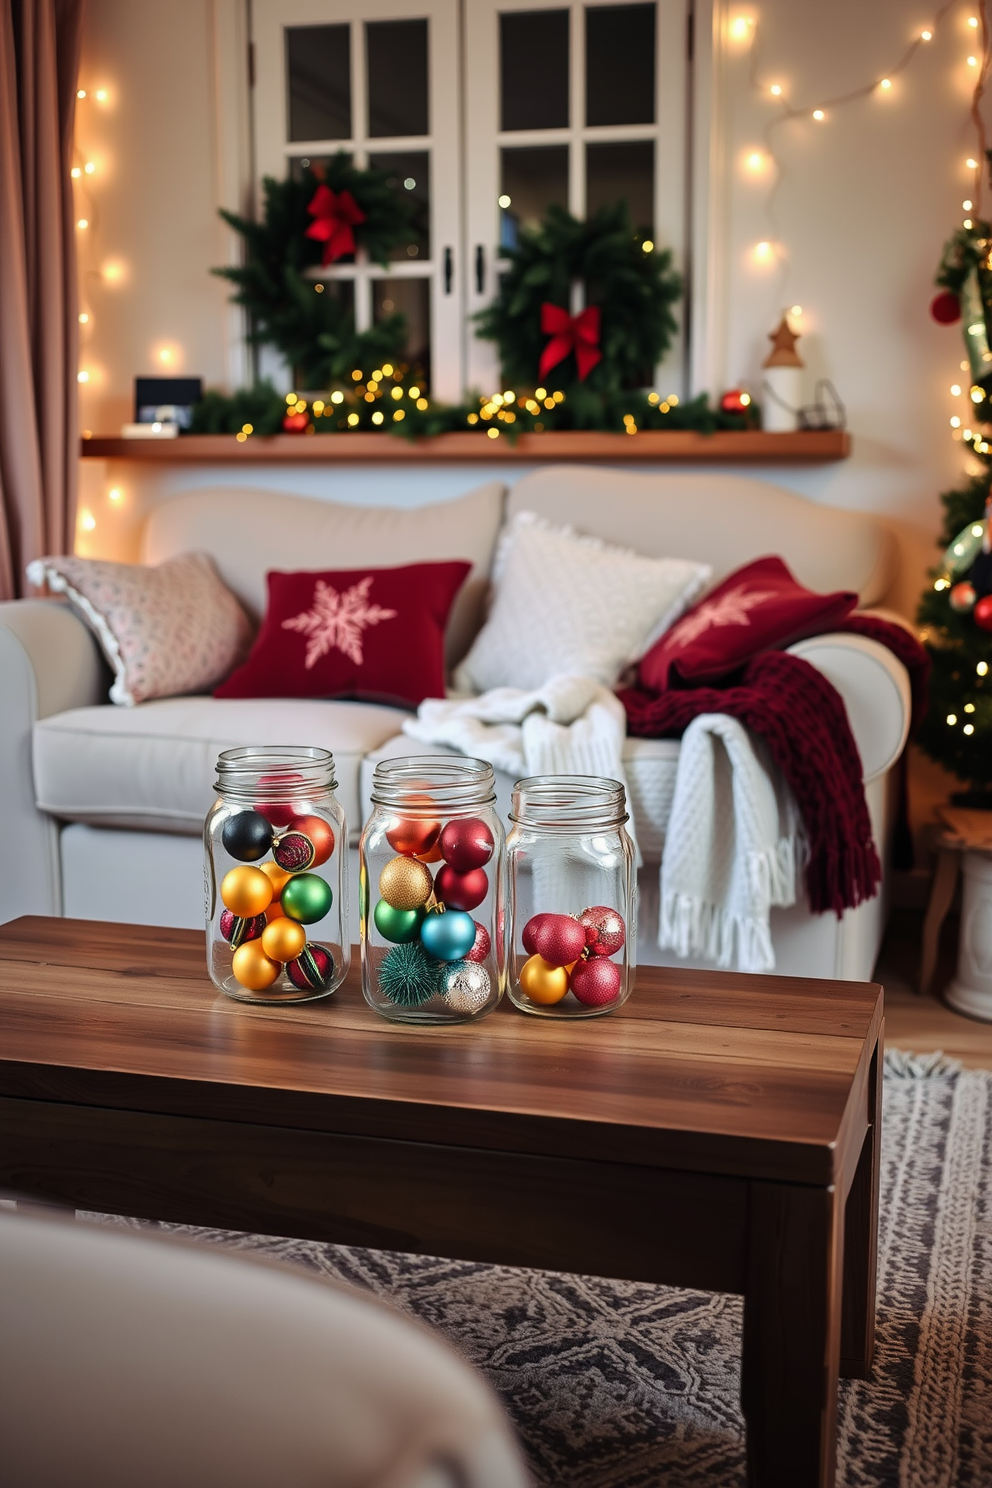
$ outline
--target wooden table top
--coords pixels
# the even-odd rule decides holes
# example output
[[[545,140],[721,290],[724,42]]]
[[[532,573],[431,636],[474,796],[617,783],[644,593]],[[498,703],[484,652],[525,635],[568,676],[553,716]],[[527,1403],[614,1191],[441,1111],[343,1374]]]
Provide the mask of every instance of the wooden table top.
[[[865,1114],[850,1110],[881,1029],[882,989],[874,984],[642,967],[627,1006],[603,1018],[562,1022],[520,1014],[507,1001],[477,1025],[396,1028],[375,1014],[363,1000],[356,953],[348,979],[331,999],[270,1008],[237,1003],[217,993],[206,974],[203,932],[28,917],[0,926],[0,1095],[531,1153],[626,1162],[819,1184],[832,1182],[843,1160],[847,1130]]]

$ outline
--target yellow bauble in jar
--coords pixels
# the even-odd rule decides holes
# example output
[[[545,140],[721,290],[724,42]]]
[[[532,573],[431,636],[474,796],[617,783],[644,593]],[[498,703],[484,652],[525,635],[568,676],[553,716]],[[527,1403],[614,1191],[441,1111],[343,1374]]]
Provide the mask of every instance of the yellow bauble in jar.
[[[567,967],[551,965],[538,954],[534,954],[521,966],[518,977],[520,988],[532,1002],[542,1005],[552,1005],[561,1001],[569,991],[569,973]]]
[[[274,961],[285,963],[295,960],[302,952],[306,944],[306,931],[303,925],[283,915],[270,921],[261,935],[261,943],[264,953]]]
[[[258,865],[260,871],[266,875],[272,885],[274,899],[278,898],[292,874],[275,862],[270,860]]]
[[[231,869],[222,880],[220,888],[221,898],[226,908],[238,917],[249,918],[262,914],[269,906],[273,897],[273,886],[267,875],[258,868],[245,865]]]
[[[234,953],[232,959],[232,971],[238,982],[247,989],[253,991],[263,991],[272,986],[282,971],[280,963],[271,959],[265,952],[260,941],[256,940],[241,945]]]
[[[396,856],[384,865],[379,878],[379,891],[382,898],[396,910],[411,910],[419,908],[425,904],[433,892],[433,878],[427,866],[415,858],[407,856]]]

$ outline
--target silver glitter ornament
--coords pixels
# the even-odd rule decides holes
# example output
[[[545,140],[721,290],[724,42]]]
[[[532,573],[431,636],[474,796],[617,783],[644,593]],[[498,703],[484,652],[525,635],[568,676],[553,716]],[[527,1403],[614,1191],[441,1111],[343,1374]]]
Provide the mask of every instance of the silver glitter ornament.
[[[444,999],[453,1012],[469,1015],[479,1012],[489,1000],[491,989],[491,982],[488,970],[481,964],[466,960],[460,960],[450,965],[441,975],[441,989]]]

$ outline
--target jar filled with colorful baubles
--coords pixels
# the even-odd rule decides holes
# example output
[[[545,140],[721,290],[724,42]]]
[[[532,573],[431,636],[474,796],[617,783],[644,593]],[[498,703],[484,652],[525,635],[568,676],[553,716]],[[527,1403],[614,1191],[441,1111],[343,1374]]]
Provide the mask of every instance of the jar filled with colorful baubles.
[[[520,1010],[543,1017],[586,1018],[612,1012],[626,1001],[632,988],[636,958],[636,885],[634,845],[625,828],[627,817],[624,786],[611,779],[592,776],[539,776],[517,781],[513,792],[507,848],[509,929],[508,987],[511,1000]]]
[[[483,761],[450,755],[389,759],[376,764],[372,786],[373,810],[363,830],[360,845],[360,906],[363,992],[368,1003],[386,1018],[401,1023],[442,1024],[476,1020],[495,1008],[505,986],[504,921],[504,835],[495,809],[494,768]]]
[[[216,799],[204,826],[205,859],[204,868],[208,971],[215,985],[228,996],[246,1002],[274,1004],[314,1000],[335,992],[350,965],[347,888],[347,826],[337,797],[332,753],[316,747],[235,748],[221,753],[217,763]]]

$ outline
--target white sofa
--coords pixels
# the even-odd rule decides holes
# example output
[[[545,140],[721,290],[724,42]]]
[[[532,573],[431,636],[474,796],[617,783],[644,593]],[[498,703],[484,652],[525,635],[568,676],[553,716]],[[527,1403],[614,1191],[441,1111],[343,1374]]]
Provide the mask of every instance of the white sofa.
[[[125,709],[107,703],[108,674],[90,632],[61,601],[34,600],[0,605],[0,774],[4,786],[6,839],[0,859],[0,922],[26,912],[194,927],[202,923],[200,827],[211,800],[216,754],[240,744],[311,743],[332,748],[338,766],[339,792],[355,841],[367,808],[371,772],[378,757],[425,751],[401,734],[402,710],[350,701],[164,699]],[[715,582],[749,559],[778,552],[801,581],[815,590],[855,589],[864,608],[884,603],[891,573],[892,536],[870,516],[819,506],[766,482],[731,474],[637,474],[596,467],[554,467],[524,475],[508,494],[495,482],[450,502],[409,509],[347,506],[254,490],[206,489],[171,498],[152,510],[143,531],[141,559],[152,564],[191,548],[211,553],[222,577],[257,619],[263,607],[267,569],[344,568],[453,557],[472,559],[472,572],[453,609],[446,638],[449,665],[463,655],[483,618],[487,575],[503,517],[525,509],[645,553],[704,560],[713,566]],[[838,633],[809,639],[792,648],[825,673],[843,696],[863,763],[869,810],[883,857],[890,833],[892,768],[905,746],[909,716],[909,678],[889,651],[870,640]],[[884,892],[844,918],[811,915],[805,905],[773,913],[773,941],[779,973],[864,979],[870,976],[884,924]],[[657,871],[674,781],[679,741],[629,739],[624,756],[644,864],[640,877],[639,960],[656,963],[670,959],[656,947]],[[499,802],[505,813],[513,781],[498,776]]]

